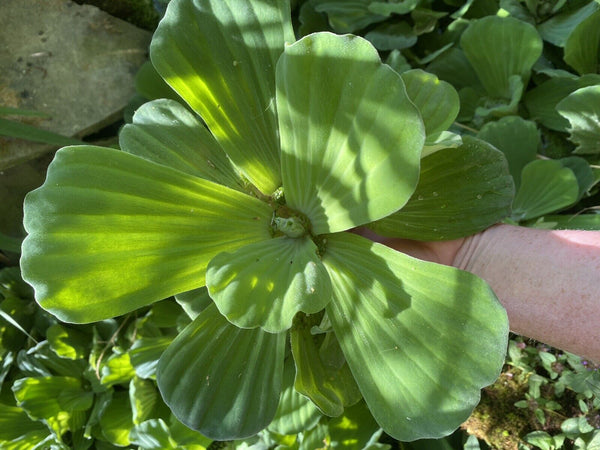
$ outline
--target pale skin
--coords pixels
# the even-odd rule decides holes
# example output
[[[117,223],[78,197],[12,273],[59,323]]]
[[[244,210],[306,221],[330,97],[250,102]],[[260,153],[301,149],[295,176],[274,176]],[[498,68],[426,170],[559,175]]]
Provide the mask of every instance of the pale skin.
[[[436,242],[421,242],[381,237],[370,231],[362,229],[359,233],[392,248],[422,259],[456,267],[474,273],[488,282],[507,311],[511,331],[600,363],[600,232],[567,230],[542,230],[506,225],[496,225],[476,235],[452,241]]]

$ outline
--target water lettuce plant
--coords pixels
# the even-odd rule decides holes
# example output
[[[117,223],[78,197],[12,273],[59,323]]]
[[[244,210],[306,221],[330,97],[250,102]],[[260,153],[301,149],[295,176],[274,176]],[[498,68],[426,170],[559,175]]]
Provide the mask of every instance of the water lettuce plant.
[[[91,146],[74,146],[61,149],[50,166],[45,183],[26,197],[24,222],[28,235],[23,244],[21,266],[24,279],[34,287],[37,302],[64,322],[92,322],[121,315],[174,295],[193,319],[161,355],[156,376],[162,397],[181,422],[215,440],[249,437],[268,426],[277,413],[282,390],[290,389],[283,367],[293,365],[293,391],[309,399],[323,414],[335,417],[363,399],[375,420],[389,435],[404,441],[447,435],[466,419],[479,399],[480,389],[494,381],[503,365],[508,329],[506,314],[489,287],[473,274],[415,259],[350,232],[357,226],[370,226],[389,235],[426,239],[445,239],[479,231],[507,216],[514,188],[503,153],[473,137],[443,134],[459,112],[458,95],[451,86],[420,70],[401,75],[381,61],[374,46],[361,37],[320,32],[295,40],[287,0],[172,0],[151,44],[151,60],[157,71],[187,104],[163,98],[143,105],[120,134],[120,150]]]

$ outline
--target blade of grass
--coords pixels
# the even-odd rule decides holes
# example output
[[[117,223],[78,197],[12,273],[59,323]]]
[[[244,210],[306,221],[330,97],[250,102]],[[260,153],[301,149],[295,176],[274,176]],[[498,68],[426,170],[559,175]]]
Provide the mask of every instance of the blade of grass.
[[[0,135],[8,136],[38,142],[60,146],[86,144],[82,141],[77,139],[64,136],[29,125],[0,118]]]

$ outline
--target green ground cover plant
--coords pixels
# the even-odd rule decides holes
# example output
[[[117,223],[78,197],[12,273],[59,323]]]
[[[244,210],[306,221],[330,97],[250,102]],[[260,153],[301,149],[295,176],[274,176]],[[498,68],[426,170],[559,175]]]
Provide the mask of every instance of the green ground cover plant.
[[[137,77],[141,99],[134,100],[129,122],[120,132],[118,149],[74,145],[60,150],[49,168],[46,183],[26,198],[22,277],[34,287],[36,303],[15,268],[3,269],[2,404],[0,441],[10,448],[113,448],[206,448],[226,440],[231,448],[451,448],[464,440],[410,441],[447,436],[465,421],[479,401],[480,389],[497,379],[505,362],[508,328],[505,313],[484,281],[456,269],[419,261],[349,232],[364,225],[384,235],[423,240],[451,239],[475,233],[501,220],[526,226],[598,228],[596,197],[598,141],[598,2],[472,1],[352,1],[172,0],[152,40],[151,61]],[[512,339],[507,361],[529,390],[511,404],[537,421],[510,442],[520,447],[593,449],[597,442],[597,369],[573,355],[530,350]],[[566,391],[580,408],[549,422]],[[463,448],[480,448],[472,436]],[[475,434],[497,447],[490,434]]]

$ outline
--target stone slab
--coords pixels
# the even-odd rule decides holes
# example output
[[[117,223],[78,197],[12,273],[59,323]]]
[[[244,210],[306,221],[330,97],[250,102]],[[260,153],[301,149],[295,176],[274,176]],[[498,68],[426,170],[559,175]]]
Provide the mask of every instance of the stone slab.
[[[29,118],[20,120],[70,137],[81,137],[94,132],[119,119],[124,108],[134,93],[134,78],[138,68],[146,60],[151,33],[108,15],[94,6],[77,4],[69,0],[0,0],[0,105],[41,111],[50,115],[51,119]],[[7,168],[54,150],[51,146],[10,138],[0,138],[0,170]]]

